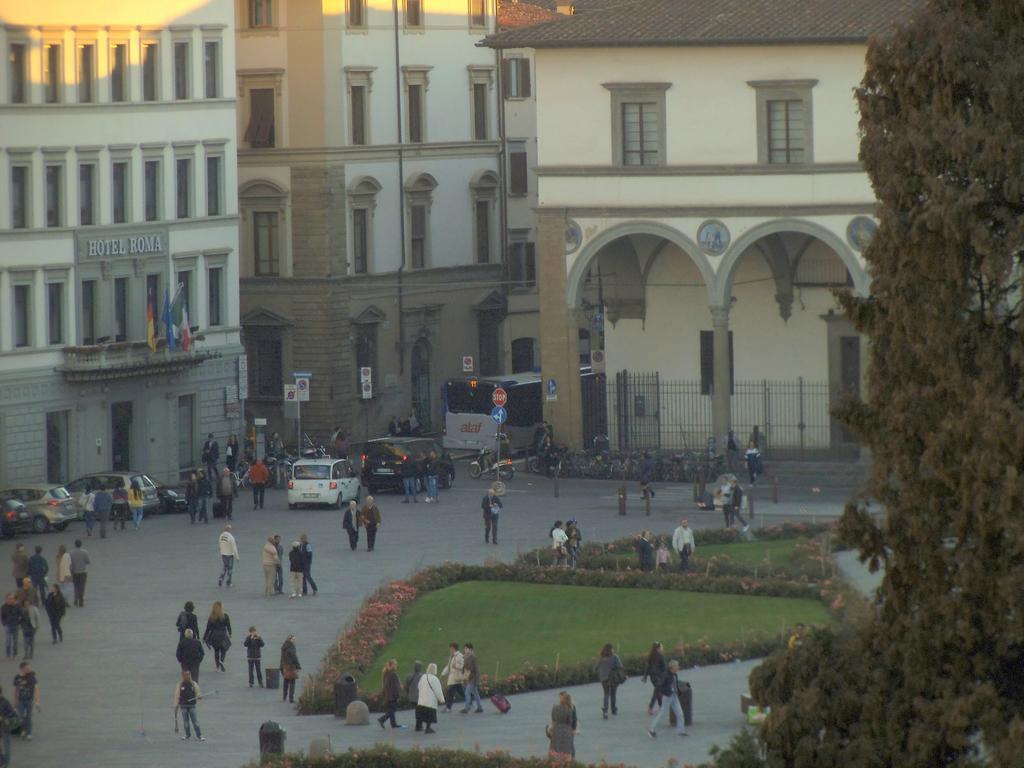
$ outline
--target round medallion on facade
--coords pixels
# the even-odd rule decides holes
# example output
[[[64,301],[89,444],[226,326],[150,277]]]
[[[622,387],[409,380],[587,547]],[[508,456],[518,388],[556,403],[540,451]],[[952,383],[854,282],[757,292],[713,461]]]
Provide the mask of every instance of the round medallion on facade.
[[[571,219],[567,221],[565,232],[565,250],[567,254],[573,253],[579,249],[582,243],[583,235],[582,230],[578,223]]]
[[[730,232],[723,222],[716,220],[708,220],[701,224],[697,233],[698,242],[705,253],[716,256],[721,255],[728,248],[731,238]]]
[[[866,216],[859,216],[854,218],[849,222],[846,233],[848,241],[852,248],[859,252],[863,252],[869,245],[878,229],[878,225],[873,218]]]

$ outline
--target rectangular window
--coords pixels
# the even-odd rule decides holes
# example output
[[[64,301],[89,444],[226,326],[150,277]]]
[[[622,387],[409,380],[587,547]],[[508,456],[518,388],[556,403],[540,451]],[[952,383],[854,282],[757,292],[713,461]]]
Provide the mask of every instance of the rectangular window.
[[[157,42],[145,42],[142,49],[143,100],[148,101],[157,101],[159,96],[159,47]]]
[[[367,22],[366,15],[366,0],[349,0],[348,27],[365,27]]]
[[[144,187],[145,221],[158,221],[161,217],[160,205],[161,199],[160,189],[161,185],[160,160],[146,160],[144,164]]]
[[[83,44],[78,47],[78,102],[83,103],[89,103],[95,101],[95,90],[94,86],[96,70],[96,44]]]
[[[204,44],[204,72],[205,98],[217,98],[220,94],[219,86],[220,58],[220,44],[216,41],[206,41]]]
[[[531,289],[536,286],[535,243],[520,241],[515,241],[510,244],[510,270],[511,288],[516,289]]]
[[[110,81],[112,102],[123,102],[128,100],[128,85],[127,81],[128,67],[128,43],[117,43],[111,46]]]
[[[369,213],[367,209],[356,208],[352,210],[353,242],[353,271],[358,274],[365,274],[368,270],[368,227]]]
[[[128,278],[124,277],[114,279],[114,311],[113,315],[114,323],[114,335],[115,341],[125,341],[128,337]]]
[[[191,271],[182,271],[177,273],[177,283],[174,289],[174,293],[172,299],[177,298],[177,294],[179,290],[186,309],[191,308],[192,304],[191,287]]]
[[[249,0],[249,26],[254,28],[265,27],[269,27],[273,25],[273,17],[272,0]]]
[[[254,384],[253,389],[257,397],[275,399],[281,399],[283,395],[283,372],[282,343],[280,339],[274,338],[258,338],[255,342],[255,364],[253,374]]]
[[[701,391],[702,395],[712,395],[714,387],[714,331],[700,331],[700,359]],[[735,381],[733,349],[733,332],[729,331],[728,339],[730,364],[730,374],[733,390],[730,394],[734,394]]]
[[[18,348],[28,347],[31,343],[31,318],[32,314],[31,299],[31,285],[14,285],[14,345]]]
[[[423,205],[412,205],[410,209],[410,227],[411,263],[413,268],[424,268],[426,259],[427,215],[427,207]]]
[[[652,165],[658,163],[658,104],[653,102],[628,102],[622,104],[622,156],[624,165]]]
[[[222,195],[222,158],[219,156],[210,156],[206,160],[207,216],[214,216],[220,215],[222,211],[221,199]]]
[[[509,142],[509,191],[510,195],[522,196],[528,194],[528,164],[526,146],[525,142]]]
[[[213,327],[222,325],[222,298],[223,276],[224,271],[222,267],[209,268],[208,275],[208,326]]]
[[[406,0],[405,5],[405,26],[408,28],[419,28],[423,26],[422,0]]]
[[[278,276],[279,272],[278,239],[278,212],[255,212],[253,216],[253,235],[255,270],[256,276]]]
[[[63,206],[62,173],[63,167],[59,165],[47,165],[45,170],[46,194],[46,227],[61,227],[63,222]]]
[[[81,226],[95,225],[95,195],[96,181],[95,164],[79,164],[79,222]]]
[[[48,283],[47,288],[47,339],[49,345],[58,345],[64,343],[64,283]]]
[[[470,26],[480,28],[486,27],[487,23],[486,0],[470,0]]]
[[[490,203],[486,200],[477,200],[475,204],[476,259],[477,264],[487,264],[490,260]]]
[[[804,103],[800,100],[770,100],[766,102],[767,114],[767,133],[769,164],[788,164],[803,163],[805,159],[806,134],[804,120]]]
[[[29,194],[29,167],[24,165],[16,165],[11,167],[11,226],[15,229],[27,228],[29,224],[30,199]]]
[[[129,198],[129,163],[125,161],[115,161],[112,165],[112,209],[113,223],[124,223],[128,222]]]
[[[195,466],[194,457],[196,441],[195,431],[196,427],[195,418],[196,409],[195,405],[196,395],[183,395],[178,397],[178,458],[179,468],[184,469]]]
[[[92,345],[96,343],[96,288],[97,284],[95,280],[89,280],[81,282],[81,340],[83,345]]]
[[[487,96],[488,86],[484,83],[475,83],[473,87],[474,138],[477,140],[485,140],[489,137],[487,128],[488,122],[487,116],[488,108],[488,101]]]
[[[57,103],[61,100],[62,70],[62,46],[58,43],[46,43],[44,47],[44,93],[46,103]]]
[[[190,69],[190,46],[188,42],[175,42],[173,47],[174,57],[174,96],[176,100],[188,100],[190,93],[189,73]]]
[[[177,158],[175,166],[176,196],[176,217],[180,219],[189,218],[192,213],[192,160],[187,158]]]
[[[275,146],[275,116],[274,103],[275,95],[273,89],[252,89],[249,91],[250,97],[250,120],[244,138],[254,148],[267,148]]]
[[[366,145],[366,87],[361,85],[353,85],[350,90],[351,108],[351,143],[354,145]]]
[[[27,103],[27,43],[11,43],[9,47],[9,98],[11,103]]]
[[[410,84],[407,89],[408,109],[408,133],[409,141],[415,143],[423,142],[423,86],[418,84]]]
[[[529,59],[520,57],[504,60],[504,94],[506,98],[525,98],[531,96],[531,87]]]

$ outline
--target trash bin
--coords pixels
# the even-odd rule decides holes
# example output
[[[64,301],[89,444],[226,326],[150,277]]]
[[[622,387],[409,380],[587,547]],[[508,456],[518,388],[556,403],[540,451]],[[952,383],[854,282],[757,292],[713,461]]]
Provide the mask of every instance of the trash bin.
[[[259,727],[259,734],[260,756],[261,761],[267,757],[273,755],[284,755],[286,731],[277,723],[272,721],[266,721]]]
[[[344,718],[349,704],[358,698],[357,684],[355,678],[351,673],[345,672],[340,675],[334,686],[334,712],[335,716]]]
[[[680,705],[683,712],[684,720],[684,724],[688,726],[692,725],[692,687],[687,681],[680,681],[677,688]],[[670,711],[670,724],[674,726],[676,723],[676,718],[675,713]]]
[[[280,686],[280,670],[277,668],[268,668],[264,669],[266,686],[267,689],[278,689]]]

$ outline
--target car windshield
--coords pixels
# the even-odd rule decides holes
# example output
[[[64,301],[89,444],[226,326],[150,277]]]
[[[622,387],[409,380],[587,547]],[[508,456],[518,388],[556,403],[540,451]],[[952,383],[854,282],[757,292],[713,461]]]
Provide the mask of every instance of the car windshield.
[[[330,474],[330,466],[326,465],[296,465],[293,469],[293,479],[298,480],[319,480],[328,479]]]
[[[406,454],[404,447],[396,445],[392,443],[379,443],[371,445],[367,453],[372,456],[389,456],[397,458],[403,458]]]
[[[63,487],[58,487],[50,489],[49,494],[54,498],[60,500],[70,498],[69,492]]]
[[[131,483],[134,485],[140,485],[144,488],[156,488],[155,484],[147,475],[136,475],[131,477]]]

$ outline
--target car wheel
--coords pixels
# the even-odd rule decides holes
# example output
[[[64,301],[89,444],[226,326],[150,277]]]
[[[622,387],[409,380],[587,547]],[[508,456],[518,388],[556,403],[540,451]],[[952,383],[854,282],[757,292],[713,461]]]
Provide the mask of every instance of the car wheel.
[[[334,505],[333,505],[335,509],[341,509],[343,505],[343,492],[339,491],[335,501]]]
[[[417,493],[425,493],[425,484],[423,478],[420,476],[416,478],[415,484],[415,488]]]
[[[33,533],[44,533],[50,528],[49,522],[44,516],[37,516],[33,519],[32,526]]]
[[[454,469],[449,469],[445,474],[443,478],[443,486],[445,489],[449,489],[453,487],[455,479],[455,474]]]
[[[67,529],[67,528],[69,524],[68,523],[64,523],[59,525],[55,526],[55,528],[58,532],[62,532]]]

